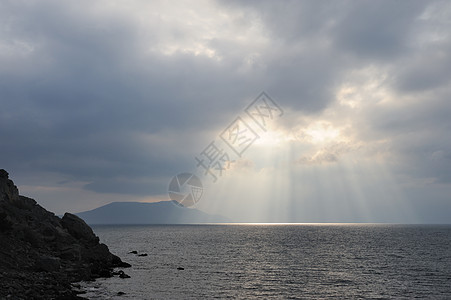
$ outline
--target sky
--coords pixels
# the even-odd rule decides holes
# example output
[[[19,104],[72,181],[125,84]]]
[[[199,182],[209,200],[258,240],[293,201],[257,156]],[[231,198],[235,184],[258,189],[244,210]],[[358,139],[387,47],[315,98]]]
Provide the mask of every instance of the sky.
[[[7,170],[22,194],[34,198],[43,206],[57,214],[89,210],[114,201],[168,201],[168,185],[173,176],[185,172],[197,173],[203,184],[203,196],[194,207],[209,213],[220,214],[239,222],[348,222],[451,223],[451,16],[451,3],[446,1],[113,1],[0,0],[0,167]],[[254,131],[256,137],[239,156],[224,144],[224,134],[238,117]],[[263,91],[281,110],[267,121],[264,130],[251,121],[245,110]],[[231,158],[227,167],[215,180],[197,161],[213,143]]]

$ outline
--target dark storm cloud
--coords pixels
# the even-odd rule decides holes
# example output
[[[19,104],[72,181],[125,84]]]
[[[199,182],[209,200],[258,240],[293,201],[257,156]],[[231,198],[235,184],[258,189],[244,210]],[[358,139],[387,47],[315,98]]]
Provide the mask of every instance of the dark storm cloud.
[[[414,58],[407,63],[400,65],[397,73],[397,77],[394,83],[396,88],[402,92],[415,93],[448,86],[451,82],[451,58],[449,54],[451,51],[451,44],[449,40],[445,43],[439,43],[431,49],[427,49],[415,54]]]
[[[129,178],[125,178],[122,176],[118,178],[102,178],[92,183],[86,184],[84,187],[85,189],[99,193],[114,193],[127,195],[138,195],[140,196],[157,195],[165,194],[167,192],[168,178],[165,177],[157,179],[151,177]],[[180,170],[173,170],[174,172],[178,172]]]
[[[6,1],[3,5],[3,20],[9,20],[7,34],[10,39],[22,39],[35,49],[23,60],[14,53],[7,60],[7,70],[0,73],[2,109],[0,133],[3,141],[8,141],[2,148],[2,153],[11,160],[3,162],[11,169],[33,169],[57,172],[85,180],[100,180],[86,187],[101,192],[106,192],[109,181],[112,192],[117,192],[119,187],[131,193],[136,186],[126,188],[133,183],[116,184],[120,177],[138,178],[142,176],[160,175],[171,176],[188,165],[196,148],[197,129],[203,129],[208,125],[214,127],[227,106],[241,100],[236,92],[230,92],[229,84],[240,90],[239,83],[228,73],[209,62],[206,58],[183,54],[171,59],[153,55],[143,56],[132,24],[118,18],[97,18],[82,9],[51,2],[25,4]],[[151,146],[136,138],[136,134],[159,134],[165,136],[166,131],[185,145],[181,149],[176,142],[166,144],[157,138]],[[142,189],[136,189],[137,194],[142,194]],[[193,136],[187,142],[186,135]]]
[[[331,37],[330,32],[331,24],[337,19],[337,4],[302,1],[285,1],[281,2],[267,1],[223,1],[224,6],[242,10],[249,15],[257,13],[265,27],[266,33],[270,38],[269,51],[265,52],[264,60],[267,65],[265,76],[265,84],[272,93],[284,101],[286,107],[309,113],[319,112],[334,100],[332,93],[337,83],[336,79],[345,70],[346,58],[330,46]]]
[[[415,35],[415,23],[416,19],[424,10],[428,3],[423,1],[353,1],[348,4],[348,10],[342,16],[342,18],[331,32],[337,45],[344,50],[349,53],[365,59],[372,59],[391,60],[404,54],[410,50],[409,45],[412,35]]]
[[[407,55],[409,63],[415,50],[412,44],[421,25],[418,19],[430,3],[422,1],[343,1],[339,2],[289,1],[276,2],[272,1],[223,1],[224,5],[247,10],[258,13],[271,38],[271,50],[265,58],[268,64],[267,85],[285,101],[285,105],[304,112],[311,113],[320,112],[335,100],[334,90],[344,81],[340,80],[350,71],[374,64],[391,65]],[[401,65],[396,64],[395,68]],[[413,74],[407,71],[408,75]]]
[[[117,175],[135,177],[152,174],[166,174],[176,169],[170,154],[165,159],[162,154],[176,151],[170,149],[152,156],[153,149],[143,149],[143,145],[130,135],[134,132],[154,132],[164,127],[176,128],[189,122],[190,114],[175,114],[171,106],[184,108],[184,104],[179,104],[181,95],[174,92],[176,88],[171,88],[157,72],[144,74],[127,69],[127,63],[133,63],[133,33],[125,26],[113,20],[106,25],[107,31],[97,29],[98,22],[78,12],[72,13],[65,6],[27,5],[12,3],[4,4],[4,19],[12,19],[8,33],[13,37],[24,39],[37,49],[23,62],[19,57],[9,72],[1,72],[2,114],[0,132],[4,142],[1,153],[10,159],[4,162],[10,169],[30,168],[46,171],[53,171],[84,179],[99,179]]]
[[[188,171],[195,165],[193,157],[207,145],[241,109],[263,89],[270,93],[283,108],[308,115],[319,114],[336,101],[336,92],[350,72],[374,65],[389,69],[389,84],[397,93],[424,91],[428,92],[449,86],[450,57],[445,14],[440,22],[420,19],[427,8],[440,2],[410,1],[283,1],[225,2],[212,3],[232,16],[232,24],[242,29],[261,26],[261,36],[246,37],[243,45],[233,39],[242,32],[238,31],[232,36],[213,35],[204,43],[214,50],[219,59],[180,50],[168,55],[150,49],[172,34],[175,41],[183,41],[189,37],[188,29],[178,28],[161,33],[152,28],[143,29],[133,15],[109,12],[108,8],[95,8],[91,2],[40,1],[36,2],[0,1],[0,115],[1,165],[12,172],[49,171],[61,174],[65,178],[87,182],[84,188],[95,192],[144,195],[164,193],[166,179],[181,171]],[[451,147],[443,138],[449,128],[447,100],[443,95],[438,104],[430,107],[377,110],[368,115],[361,140],[377,139],[382,136],[401,137],[394,147],[401,153],[410,153],[406,158],[409,162],[416,161],[415,174],[449,182],[448,160]],[[431,25],[446,37],[438,42],[429,43],[415,40],[419,34],[426,37],[432,32]],[[261,38],[268,42],[260,49],[251,48]],[[420,128],[426,128],[427,142]]]

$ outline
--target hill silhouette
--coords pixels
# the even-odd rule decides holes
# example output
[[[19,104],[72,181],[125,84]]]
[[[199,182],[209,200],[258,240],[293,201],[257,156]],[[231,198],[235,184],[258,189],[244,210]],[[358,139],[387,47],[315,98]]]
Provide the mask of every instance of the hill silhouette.
[[[222,223],[231,221],[221,215],[211,215],[194,208],[187,208],[178,206],[169,201],[163,201],[154,203],[136,202],[114,202],[89,211],[82,212],[75,214],[91,225],[116,224],[182,224],[205,223]]]

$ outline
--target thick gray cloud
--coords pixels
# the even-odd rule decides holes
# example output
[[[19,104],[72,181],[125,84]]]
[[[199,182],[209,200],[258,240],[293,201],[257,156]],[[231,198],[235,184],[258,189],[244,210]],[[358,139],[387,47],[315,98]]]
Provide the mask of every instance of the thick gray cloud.
[[[362,1],[349,3],[349,10],[344,13],[339,23],[332,31],[336,44],[347,52],[363,59],[387,60],[391,61],[403,55],[410,50],[410,43],[413,36],[415,36],[417,27],[415,23],[416,19],[424,10],[428,3],[421,1]]]
[[[315,135],[308,124],[320,119],[341,128],[346,137],[326,145],[305,146],[306,141],[297,139],[293,161],[298,167],[339,164],[343,157],[381,154],[396,177],[405,178],[407,186],[413,182],[429,182],[418,195],[424,194],[442,184],[441,205],[451,211],[451,204],[446,204],[444,193],[450,189],[451,145],[446,138],[450,128],[449,88],[451,83],[450,26],[451,6],[445,1],[349,1],[329,2],[307,1],[240,1],[196,2],[169,8],[164,2],[136,1],[112,4],[107,1],[31,1],[25,2],[0,0],[0,128],[1,152],[0,165],[30,191],[41,186],[70,187],[93,195],[114,194],[126,197],[164,195],[168,181],[175,173],[195,168],[195,157],[262,89],[270,93],[286,111],[282,126],[285,131],[295,131],[302,127],[305,134]],[[47,194],[58,200],[62,194]],[[406,188],[406,194],[416,196]],[[416,198],[415,206],[422,207]]]

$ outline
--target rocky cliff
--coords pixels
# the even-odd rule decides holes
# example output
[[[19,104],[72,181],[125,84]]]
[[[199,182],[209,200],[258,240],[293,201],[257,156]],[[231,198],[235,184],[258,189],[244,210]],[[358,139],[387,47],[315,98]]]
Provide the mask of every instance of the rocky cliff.
[[[19,195],[19,191],[5,170],[0,170],[0,299],[77,299],[76,293],[71,289],[71,283],[83,280],[92,280],[99,277],[107,277],[112,276],[113,267],[129,267],[127,263],[122,262],[120,258],[110,253],[106,245],[99,243],[99,239],[85,222],[77,216],[67,213],[61,218],[46,210],[36,203],[33,199]]]

